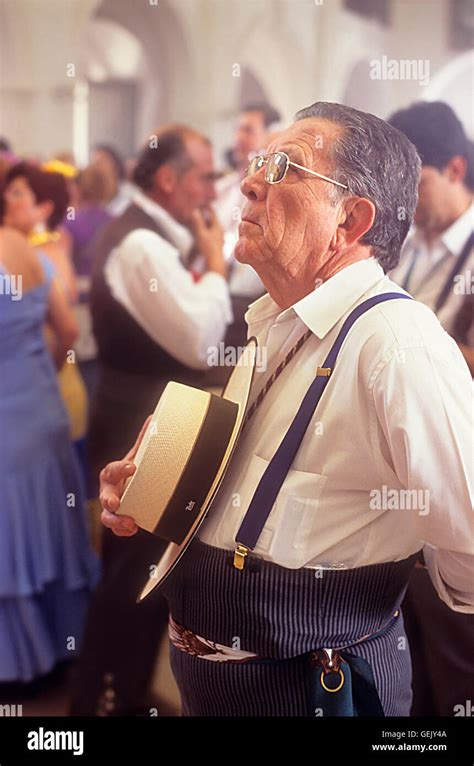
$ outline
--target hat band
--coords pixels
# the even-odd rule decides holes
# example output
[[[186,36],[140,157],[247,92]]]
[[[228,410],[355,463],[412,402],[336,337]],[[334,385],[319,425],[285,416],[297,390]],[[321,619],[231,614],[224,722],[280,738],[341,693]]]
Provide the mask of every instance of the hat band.
[[[181,544],[199,515],[202,506],[210,490],[228,447],[238,415],[239,408],[237,403],[211,394],[207,412],[185,467],[178,481],[175,489],[154,530],[154,534],[170,542]]]

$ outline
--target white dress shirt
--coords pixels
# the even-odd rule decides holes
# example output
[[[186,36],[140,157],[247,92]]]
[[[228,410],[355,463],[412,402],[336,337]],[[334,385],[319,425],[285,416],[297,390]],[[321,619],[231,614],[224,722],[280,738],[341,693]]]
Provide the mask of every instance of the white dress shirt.
[[[406,289],[415,298],[434,310],[438,297],[474,227],[474,202],[464,213],[428,247],[422,232],[415,227],[408,237],[403,249],[399,265],[390,272],[391,279],[403,286],[408,273],[413,265]],[[455,319],[464,299],[466,293],[459,282],[455,282],[438,314],[438,318],[445,329],[452,334]],[[472,275],[474,271],[474,249],[473,247],[461,272],[466,276],[465,283],[470,288]]]
[[[142,229],[135,230],[128,234],[108,258],[105,268],[105,278],[113,295],[157,344],[185,365],[197,369],[207,369],[210,349],[217,346],[223,340],[227,326],[233,319],[227,283],[223,276],[215,272],[207,272],[197,283],[180,259],[187,256],[192,246],[192,237],[189,231],[181,225],[164,209],[141,192],[137,192],[132,201],[138,205],[165,230],[170,242],[153,231]]]
[[[404,559],[423,547],[430,575],[441,599],[456,611],[474,612],[474,517],[472,505],[472,383],[468,368],[456,344],[429,309],[417,301],[393,300],[377,305],[357,321],[343,345],[334,370],[255,548],[255,555],[289,568],[352,568]],[[255,398],[269,376],[307,327],[313,333],[274,383],[244,431],[219,492],[198,535],[205,543],[226,549],[235,549],[235,536],[260,479],[285,434],[315,376],[316,367],[322,365],[346,316],[366,298],[386,292],[404,292],[385,275],[379,264],[372,258],[348,266],[289,308],[282,311],[268,293],[250,305],[246,315],[249,337],[255,335],[267,352],[268,369],[256,371],[250,402]]]

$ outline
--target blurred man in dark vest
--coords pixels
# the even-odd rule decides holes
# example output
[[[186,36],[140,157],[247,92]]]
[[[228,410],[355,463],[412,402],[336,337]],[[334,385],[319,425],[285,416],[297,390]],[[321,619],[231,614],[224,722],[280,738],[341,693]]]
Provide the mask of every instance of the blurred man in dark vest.
[[[100,468],[116,454],[117,449],[128,450],[134,442],[137,431],[170,380],[204,388],[216,382],[208,363],[213,348],[218,347],[232,318],[223,251],[223,233],[211,208],[215,196],[212,148],[208,139],[188,127],[176,125],[161,129],[142,152],[132,176],[137,189],[130,206],[105,229],[96,246],[91,298],[94,331],[98,345],[101,374],[89,435],[89,451],[92,476],[96,486]],[[143,708],[161,636],[166,629],[167,611],[164,598],[153,599],[151,604],[134,604],[139,583],[147,579],[149,565],[160,557],[162,542],[143,531],[129,546],[107,531],[101,544],[105,574],[91,607],[79,670],[80,680],[73,704],[73,714],[128,714]],[[193,247],[205,262],[205,271],[197,280],[186,266]],[[110,651],[110,636],[127,649],[130,657],[126,665]]]

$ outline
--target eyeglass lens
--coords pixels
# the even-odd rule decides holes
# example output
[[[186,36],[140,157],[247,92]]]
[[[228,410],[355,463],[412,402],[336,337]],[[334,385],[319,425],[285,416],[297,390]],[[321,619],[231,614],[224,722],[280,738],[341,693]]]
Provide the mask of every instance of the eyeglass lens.
[[[277,183],[283,178],[287,169],[288,160],[285,154],[279,152],[268,155],[268,159],[260,155],[255,156],[251,161],[246,172],[248,176],[252,175],[257,172],[266,164],[265,173],[265,179],[270,183]]]
[[[287,157],[283,154],[278,152],[269,156],[265,173],[266,180],[270,183],[276,183],[282,179],[287,169]]]

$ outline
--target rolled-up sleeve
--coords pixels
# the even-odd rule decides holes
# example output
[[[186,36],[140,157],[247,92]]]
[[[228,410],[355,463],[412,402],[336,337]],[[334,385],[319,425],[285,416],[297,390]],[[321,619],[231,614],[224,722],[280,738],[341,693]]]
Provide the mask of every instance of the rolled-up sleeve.
[[[410,533],[421,541],[429,574],[440,598],[454,611],[474,613],[474,523],[473,500],[473,383],[467,367],[453,340],[447,337],[441,348],[421,347],[404,349],[388,361],[378,373],[373,389],[374,404],[385,444],[380,445],[382,451],[388,448],[393,469],[403,488],[425,492],[429,503],[423,511],[411,509],[403,517]]]
[[[106,266],[106,278],[113,295],[128,311],[153,340],[185,365],[198,369],[207,369],[210,349],[220,343],[233,316],[227,283],[224,277],[216,273],[207,273],[197,283],[182,264],[177,250],[156,233],[142,229],[131,232],[110,256]]]

